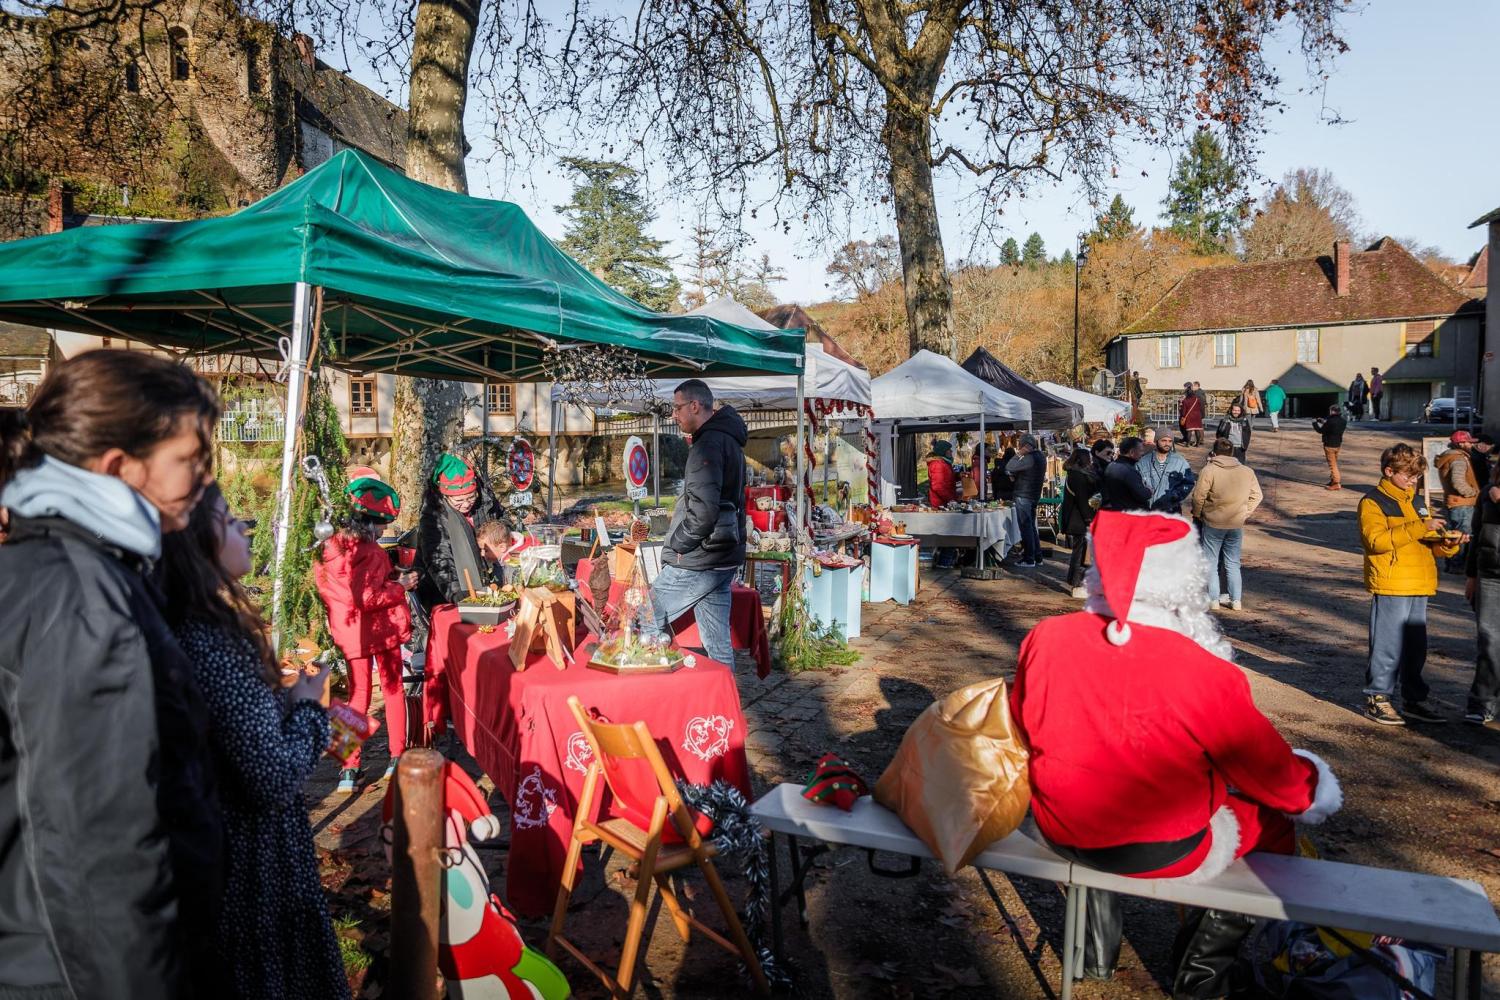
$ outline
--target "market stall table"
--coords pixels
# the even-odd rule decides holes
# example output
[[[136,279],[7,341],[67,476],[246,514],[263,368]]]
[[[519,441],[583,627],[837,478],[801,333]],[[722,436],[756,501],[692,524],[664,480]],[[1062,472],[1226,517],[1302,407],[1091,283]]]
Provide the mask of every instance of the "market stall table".
[[[921,538],[924,543],[935,545],[951,545],[968,544],[975,548],[975,564],[979,564],[979,557],[983,552],[993,550],[999,559],[1003,559],[1012,547],[1020,541],[1020,531],[1014,507],[1004,509],[969,512],[945,511],[891,511],[891,519],[905,524],[906,533]]]
[[[510,841],[505,892],[512,909],[529,917],[549,913],[556,898],[577,805],[591,752],[567,706],[568,695],[577,695],[585,706],[611,722],[644,721],[654,734],[673,773],[698,786],[722,779],[751,797],[750,777],[744,746],[746,728],[732,669],[696,654],[695,665],[669,673],[620,676],[587,668],[588,644],[580,642],[578,656],[562,671],[541,653],[528,657],[526,671],[516,672],[509,659],[509,640],[503,625],[486,634],[459,620],[457,608],[448,604],[434,611],[428,657],[425,719],[439,729],[450,716],[460,739],[510,805]],[[642,789],[654,779],[641,771]]]
[[[749,652],[755,660],[757,676],[763,679],[769,675],[772,665],[769,640],[764,620],[759,591],[734,582],[731,586],[730,632],[732,648]],[[701,648],[701,641],[695,618],[685,615],[672,624],[677,646]],[[578,563],[575,575],[580,582],[580,592],[590,599],[586,583],[592,570],[592,559],[582,559]],[[610,607],[616,607],[626,588],[625,580],[612,580],[608,602]]]

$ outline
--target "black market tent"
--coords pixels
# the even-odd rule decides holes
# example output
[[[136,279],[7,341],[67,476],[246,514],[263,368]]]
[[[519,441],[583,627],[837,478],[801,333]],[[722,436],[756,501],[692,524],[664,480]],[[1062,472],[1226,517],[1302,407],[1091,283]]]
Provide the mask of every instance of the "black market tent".
[[[1034,427],[1050,429],[1067,429],[1083,423],[1083,407],[1045,391],[1023,378],[981,346],[977,349],[960,365],[963,369],[1002,391],[1027,400],[1031,405],[1031,422]]]
[[[801,331],[751,330],[710,317],[658,315],[609,287],[553,244],[516,205],[447,192],[410,179],[362,153],[346,149],[296,181],[232,215],[195,221],[80,228],[0,245],[0,320],[120,337],[198,353],[233,352],[276,356],[280,339],[291,332],[295,285],[321,289],[324,359],[342,368],[468,380],[502,377],[512,381],[545,381],[544,351],[606,345],[627,349],[646,360],[649,375],[799,373],[804,355]]]
[[[0,321],[122,337],[197,354],[244,353],[283,358],[288,369],[287,419],[278,500],[273,608],[279,609],[293,471],[313,342],[318,340],[325,362],[354,371],[394,372],[450,379],[548,380],[548,352],[619,348],[644,360],[647,375],[802,374],[804,331],[750,330],[706,316],[671,316],[654,313],[603,283],[552,244],[516,205],[447,192],[415,181],[354,150],[345,150],[296,181],[231,216],[191,221],[80,228],[0,245]]]

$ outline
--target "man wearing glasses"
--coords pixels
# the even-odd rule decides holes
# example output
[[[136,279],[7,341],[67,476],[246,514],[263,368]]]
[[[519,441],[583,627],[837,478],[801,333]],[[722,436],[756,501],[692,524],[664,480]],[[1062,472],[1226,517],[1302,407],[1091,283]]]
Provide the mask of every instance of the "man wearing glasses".
[[[663,550],[663,564],[651,591],[657,631],[665,635],[671,623],[691,610],[695,615],[705,652],[710,658],[732,666],[734,661],[730,635],[731,581],[744,561],[746,550],[744,499],[745,481],[743,449],[748,437],[746,423],[728,404],[715,410],[712,392],[703,380],[693,379],[679,384],[673,396],[672,419],[691,443],[684,474],[683,493],[674,509]]]

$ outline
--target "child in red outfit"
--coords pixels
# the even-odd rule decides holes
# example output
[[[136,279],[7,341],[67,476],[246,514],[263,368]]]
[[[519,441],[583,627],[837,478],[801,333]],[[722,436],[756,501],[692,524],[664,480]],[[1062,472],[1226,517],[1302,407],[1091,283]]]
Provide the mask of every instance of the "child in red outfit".
[[[378,673],[385,700],[385,725],[390,749],[389,778],[404,747],[406,732],[406,704],[401,682],[402,664],[400,645],[412,635],[407,593],[416,583],[415,573],[402,573],[393,578],[391,561],[376,539],[381,525],[392,522],[399,512],[400,499],[388,485],[371,475],[353,480],[347,488],[354,510],[349,526],[325,542],[315,572],[317,588],[327,610],[330,633],[349,665],[349,705],[360,712],[368,712],[372,696],[372,673]],[[361,753],[354,751],[340,777],[339,791],[352,794],[356,788]]]

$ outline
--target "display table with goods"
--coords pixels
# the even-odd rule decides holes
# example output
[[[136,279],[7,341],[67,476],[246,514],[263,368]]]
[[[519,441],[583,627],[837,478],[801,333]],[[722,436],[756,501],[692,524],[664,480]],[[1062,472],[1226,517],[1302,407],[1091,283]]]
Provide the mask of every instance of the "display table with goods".
[[[756,661],[757,677],[764,678],[771,672],[772,658],[759,593],[756,589],[734,582],[731,586],[730,632],[733,649],[748,651]],[[671,624],[677,646],[700,648],[701,640],[695,619],[689,613]],[[627,587],[617,573],[611,581],[606,609],[617,608]],[[585,559],[579,561],[575,575],[579,581],[589,580],[595,560]],[[587,587],[580,587],[579,593],[592,603],[592,597]]]
[[[571,694],[599,716],[612,722],[643,721],[663,742],[663,752],[673,773],[696,786],[723,779],[750,797],[749,771],[744,749],[746,730],[733,670],[702,655],[686,654],[671,671],[619,674],[589,666],[597,653],[595,635],[580,636],[568,661],[560,667],[547,652],[528,651],[520,670],[513,662],[507,626],[487,629],[460,621],[456,606],[435,609],[428,655],[427,722],[439,729],[451,718],[459,738],[510,805],[510,835],[506,887],[509,906],[525,916],[549,914],[557,892],[576,807],[591,754],[566,704]],[[650,787],[651,774],[638,774],[643,789]]]
[[[1020,541],[1020,529],[1014,508],[993,503],[985,504],[970,503],[966,505],[951,505],[951,509],[933,510],[898,504],[889,508],[890,516],[905,525],[903,534],[921,539],[926,546],[966,545],[975,548],[975,565],[979,564],[981,554],[992,550],[1000,560]]]

